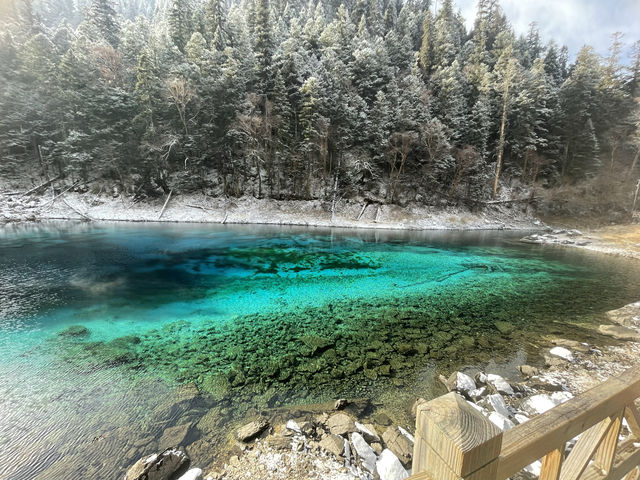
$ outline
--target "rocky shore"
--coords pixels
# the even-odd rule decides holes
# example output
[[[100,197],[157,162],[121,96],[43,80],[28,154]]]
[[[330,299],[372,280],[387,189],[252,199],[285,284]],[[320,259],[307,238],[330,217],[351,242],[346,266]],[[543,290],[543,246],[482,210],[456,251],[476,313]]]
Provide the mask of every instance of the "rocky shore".
[[[322,479],[341,480],[362,479],[401,480],[410,476],[413,448],[413,432],[395,424],[385,415],[368,416],[368,399],[340,399],[331,407],[312,413],[310,406],[303,415],[296,415],[294,410],[287,421],[274,421],[269,418],[257,418],[238,429],[226,455],[213,466],[203,465],[199,468],[188,468],[189,462],[180,445],[143,457],[127,471],[126,480],[145,480],[301,479]],[[457,371],[440,379],[447,390],[457,392],[500,429],[507,430],[549,410],[612,376],[618,375],[637,362],[640,349],[640,301],[606,313],[612,324],[600,326],[600,333],[619,339],[616,344],[602,347],[561,338],[552,339],[553,347],[543,352],[545,368],[520,365],[521,378],[512,379],[484,371]],[[516,479],[537,478],[542,464],[538,461],[527,467]],[[416,399],[412,409],[414,415],[418,404],[425,399]]]

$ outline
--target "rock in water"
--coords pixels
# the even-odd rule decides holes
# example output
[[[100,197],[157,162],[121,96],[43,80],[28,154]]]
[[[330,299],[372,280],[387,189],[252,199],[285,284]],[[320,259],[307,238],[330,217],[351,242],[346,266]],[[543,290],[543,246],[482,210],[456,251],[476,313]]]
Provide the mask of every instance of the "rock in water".
[[[376,464],[377,471],[380,477],[380,480],[403,480],[409,477],[408,473],[404,468],[399,460],[390,449],[384,449],[382,452]]]
[[[574,356],[572,352],[566,348],[558,346],[553,348],[549,351],[550,355],[571,362],[574,361]]]
[[[630,328],[622,326],[614,325],[599,325],[599,332],[603,334],[614,338],[620,340],[640,341],[640,334],[636,331]]]
[[[511,414],[502,396],[498,394],[494,394],[486,397],[486,401],[491,407],[494,411],[505,417],[510,418]]]
[[[257,420],[249,423],[237,430],[236,434],[237,440],[244,442],[248,442],[256,437],[264,431],[269,425],[268,421],[262,420]]]
[[[515,327],[512,323],[505,321],[496,321],[495,320],[494,325],[499,332],[504,335],[508,335],[512,333],[515,329]]]
[[[181,467],[189,460],[188,456],[184,453],[176,448],[169,448],[158,454],[154,454],[143,458],[137,461],[127,472],[125,476],[125,480],[167,480]]]
[[[636,302],[627,305],[619,309],[606,312],[606,314],[611,321],[619,325],[627,327],[640,327],[640,302]]]
[[[343,458],[345,449],[345,440],[341,437],[337,435],[333,434],[328,434],[323,437],[319,443],[319,446],[324,450],[333,454],[337,457]]]
[[[347,435],[345,434],[356,432],[355,424],[351,417],[346,414],[342,413],[332,415],[327,421],[326,424],[332,434],[339,435]]]
[[[398,458],[403,465],[403,466],[408,467],[411,462],[413,449],[413,445],[409,438],[408,438],[395,426],[391,426],[383,433],[383,439],[386,445]]]
[[[373,450],[359,433],[353,433],[351,436],[351,441],[355,450],[358,459],[360,459],[363,468],[371,473],[375,470],[377,457]]]

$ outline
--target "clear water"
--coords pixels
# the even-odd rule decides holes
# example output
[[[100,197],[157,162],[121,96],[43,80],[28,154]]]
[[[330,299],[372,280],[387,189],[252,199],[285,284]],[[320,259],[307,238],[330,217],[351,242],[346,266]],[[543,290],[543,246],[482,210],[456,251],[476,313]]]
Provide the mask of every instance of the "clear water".
[[[386,412],[398,423],[411,421],[406,413],[415,395],[430,397],[442,392],[433,375],[468,366],[500,368],[514,377],[516,363],[541,361],[536,351],[550,335],[603,342],[591,332],[605,311],[639,299],[640,269],[629,261],[557,248],[519,244],[520,233],[392,232],[234,226],[172,225],[95,225],[64,223],[0,228],[0,440],[0,478],[8,480],[94,478],[115,479],[140,456],[164,446],[163,431],[176,425],[189,424],[183,442],[198,465],[207,465],[229,441],[234,424],[253,414],[274,415],[293,405],[310,404],[343,397],[371,399],[366,415]],[[497,331],[495,321],[508,321],[517,328],[506,336]]]

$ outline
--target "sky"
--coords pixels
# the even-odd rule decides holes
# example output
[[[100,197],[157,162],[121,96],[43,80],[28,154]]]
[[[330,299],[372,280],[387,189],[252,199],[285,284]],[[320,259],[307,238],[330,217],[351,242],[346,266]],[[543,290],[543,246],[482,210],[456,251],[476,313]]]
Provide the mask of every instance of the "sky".
[[[500,0],[500,4],[514,28],[517,34],[526,33],[532,20],[537,23],[544,44],[552,38],[560,45],[566,44],[569,48],[571,57],[574,58],[579,49],[586,44],[593,46],[598,53],[606,55],[611,39],[611,34],[617,31],[624,33],[623,39],[626,45],[625,54],[629,54],[630,47],[635,41],[640,40],[640,0]],[[472,28],[476,10],[477,0],[454,0],[455,4],[460,8],[467,23],[467,29]]]

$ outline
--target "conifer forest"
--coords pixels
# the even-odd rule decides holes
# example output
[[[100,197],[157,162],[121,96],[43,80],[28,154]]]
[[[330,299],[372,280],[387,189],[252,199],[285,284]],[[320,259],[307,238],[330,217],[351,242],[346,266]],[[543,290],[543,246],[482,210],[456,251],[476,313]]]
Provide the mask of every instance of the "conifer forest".
[[[619,187],[631,198],[640,173],[640,44],[612,32],[609,54],[602,57],[588,44],[575,53],[550,38],[542,38],[533,22],[525,35],[516,35],[497,0],[479,0],[471,29],[452,0],[316,0],[9,0],[0,4],[0,178],[62,177],[78,187],[97,181],[109,185],[109,193],[155,197],[173,190],[219,196],[332,201],[353,198],[403,205],[475,204],[497,199],[505,189],[547,189],[598,182]]]

